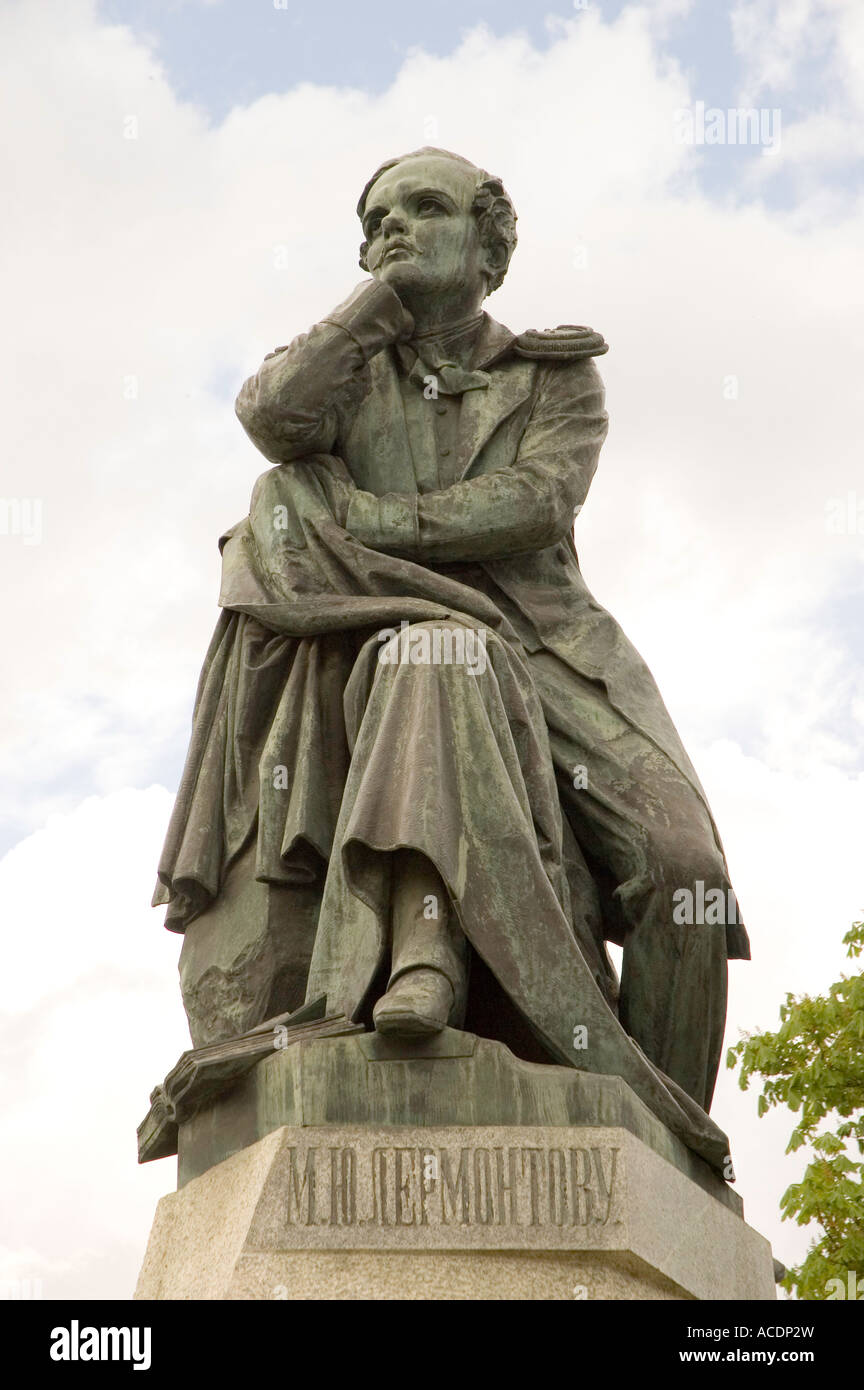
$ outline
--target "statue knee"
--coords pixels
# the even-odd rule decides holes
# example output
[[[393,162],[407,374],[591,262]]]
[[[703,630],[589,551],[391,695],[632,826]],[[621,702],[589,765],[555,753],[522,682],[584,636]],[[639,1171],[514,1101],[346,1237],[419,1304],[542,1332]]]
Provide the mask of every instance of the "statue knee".
[[[695,831],[689,834],[665,834],[651,839],[649,854],[650,871],[655,887],[663,893],[671,925],[724,925],[738,922],[737,907],[724,858],[711,833],[702,834]]]

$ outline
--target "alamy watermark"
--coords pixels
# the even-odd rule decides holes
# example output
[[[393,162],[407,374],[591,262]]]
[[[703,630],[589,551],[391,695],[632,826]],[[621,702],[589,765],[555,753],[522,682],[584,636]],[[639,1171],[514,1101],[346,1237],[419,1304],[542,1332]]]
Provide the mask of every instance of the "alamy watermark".
[[[398,630],[391,628],[380,630],[376,637],[382,645],[377,657],[381,665],[464,665],[470,675],[485,674],[487,662],[486,629],[455,626],[412,624],[403,619]]]
[[[123,1361],[132,1363],[133,1370],[148,1370],[151,1365],[151,1328],[129,1327],[81,1326],[77,1319],[73,1319],[69,1327],[63,1326],[54,1327],[51,1334],[50,1358],[55,1361]]]
[[[849,1269],[847,1273],[847,1278],[845,1282],[839,1278],[828,1280],[825,1285],[826,1293],[826,1301],[848,1300],[853,1301],[864,1301],[864,1276],[859,1275],[856,1271]],[[829,1288],[832,1292],[828,1293]]]
[[[672,900],[674,905],[672,914],[673,922],[677,925],[734,925],[740,922],[737,900],[732,889],[713,888],[706,890],[704,881],[697,879],[693,888],[682,887],[673,891]]]
[[[864,497],[853,490],[849,490],[844,497],[829,498],[825,505],[825,529],[829,534],[842,535],[864,535]]]
[[[23,544],[29,546],[41,544],[43,537],[43,525],[42,500],[38,498],[0,498],[0,537],[13,537],[20,538]]]
[[[0,1301],[12,1301],[19,1300],[23,1301],[42,1300],[44,1296],[42,1278],[23,1278],[13,1277],[11,1278],[0,1278]]]
[[[706,107],[705,101],[698,101],[693,106],[677,109],[674,114],[676,143],[692,145],[751,145],[773,150],[779,148],[781,137],[781,108],[726,108]]]

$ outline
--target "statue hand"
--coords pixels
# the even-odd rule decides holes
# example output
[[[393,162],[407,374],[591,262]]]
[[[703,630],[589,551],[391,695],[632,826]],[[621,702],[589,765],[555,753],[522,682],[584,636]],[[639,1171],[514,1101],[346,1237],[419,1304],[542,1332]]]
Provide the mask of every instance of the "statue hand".
[[[414,333],[414,320],[393,288],[381,280],[372,277],[359,283],[346,299],[320,322],[342,327],[361,348],[366,359],[383,348],[387,343],[407,340]]]

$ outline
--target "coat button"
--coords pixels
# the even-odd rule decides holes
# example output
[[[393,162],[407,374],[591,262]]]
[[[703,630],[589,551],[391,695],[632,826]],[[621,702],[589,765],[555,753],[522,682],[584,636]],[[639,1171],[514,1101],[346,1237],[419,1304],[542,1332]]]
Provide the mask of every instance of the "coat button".
[[[446,405],[440,404],[436,406],[436,414],[443,415],[447,413],[447,409]]]
[[[445,457],[449,456],[451,452],[449,448],[441,448],[440,453],[441,457]]]

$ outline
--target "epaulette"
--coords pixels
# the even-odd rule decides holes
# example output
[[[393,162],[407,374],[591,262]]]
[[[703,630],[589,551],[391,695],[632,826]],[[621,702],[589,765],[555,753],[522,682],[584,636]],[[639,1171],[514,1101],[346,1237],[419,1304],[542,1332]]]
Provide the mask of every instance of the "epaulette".
[[[530,329],[517,336],[513,344],[513,351],[524,357],[538,359],[573,360],[589,356],[602,355],[608,351],[608,346],[601,334],[584,325],[560,325],[552,330],[542,330]]]

